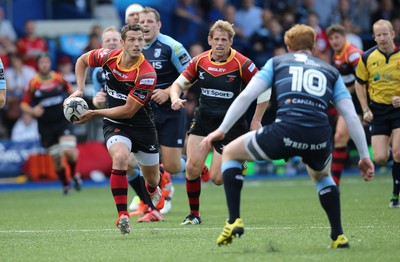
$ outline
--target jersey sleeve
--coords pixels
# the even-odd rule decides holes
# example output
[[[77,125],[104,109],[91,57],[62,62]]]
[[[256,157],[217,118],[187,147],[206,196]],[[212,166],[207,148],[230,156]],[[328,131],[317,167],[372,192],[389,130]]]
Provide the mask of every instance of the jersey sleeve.
[[[242,67],[242,79],[246,85],[247,84],[248,84],[253,76],[258,72],[258,70],[254,63],[249,59],[247,60],[246,60]]]
[[[273,58],[270,58],[266,63],[261,69],[261,70],[256,73],[254,77],[255,77],[259,78],[264,81],[267,87],[271,87],[273,82],[274,74],[273,62]]]
[[[0,58],[0,90],[5,90],[6,88],[6,84],[5,73],[4,66]]]
[[[191,59],[190,55],[189,54],[182,44],[178,43],[176,43],[171,46],[172,50],[171,59],[172,64],[175,66],[176,70],[180,73],[186,68]]]
[[[333,89],[333,93],[332,102],[335,103],[345,98],[352,99],[352,98],[342,79],[341,75],[338,75],[338,77],[336,81]]]
[[[151,97],[156,85],[157,77],[155,72],[148,72],[143,74],[138,77],[135,83],[135,87],[130,91],[129,96],[137,102],[143,106]]]
[[[103,48],[99,48],[101,49],[95,49],[89,52],[89,55],[88,62],[91,67],[100,67],[104,65],[108,58],[110,54],[111,50]]]
[[[185,70],[181,73],[190,83],[194,83],[197,79],[198,78],[197,65],[198,57],[194,57],[189,63]]]
[[[366,83],[368,79],[369,76],[368,71],[364,62],[364,59],[360,59],[357,66],[356,73],[356,77],[358,82],[362,84]]]

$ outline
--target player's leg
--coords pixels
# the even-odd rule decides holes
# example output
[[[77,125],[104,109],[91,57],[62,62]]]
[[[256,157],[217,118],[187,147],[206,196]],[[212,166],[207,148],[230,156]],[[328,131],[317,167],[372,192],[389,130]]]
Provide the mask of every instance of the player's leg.
[[[331,232],[330,236],[332,240],[330,247],[333,248],[345,248],[349,247],[348,239],[344,236],[342,226],[341,220],[340,199],[339,191],[337,186],[335,182],[330,175],[331,163],[330,161],[321,171],[317,171],[309,166],[311,165],[307,164],[307,170],[311,178],[315,183],[321,205],[326,213],[331,227]],[[319,166],[323,163],[325,163],[327,159],[316,159],[315,166]],[[327,156],[330,158],[330,155]]]
[[[391,200],[389,207],[391,207],[400,208],[399,194],[400,192],[400,128],[397,128],[392,131],[392,149],[393,163],[392,170],[393,184],[393,188]]]
[[[59,144],[64,155],[66,160],[66,164],[69,166],[70,172],[71,177],[73,181],[74,187],[77,191],[81,190],[82,185],[82,181],[80,175],[77,170],[78,151],[77,148],[77,138],[73,135],[64,135],[59,138]]]
[[[186,174],[186,188],[189,204],[190,209],[190,213],[184,220],[180,225],[185,225],[200,224],[201,222],[199,210],[200,204],[201,185],[201,181],[200,177],[208,152],[200,148],[200,143],[204,137],[202,136],[192,134],[188,136],[187,151]]]
[[[332,157],[333,155],[332,162],[332,177],[337,185],[338,186],[340,185],[340,181],[341,175],[344,169],[345,163],[347,161],[348,155],[347,144],[350,138],[347,126],[342,116],[339,115],[337,121],[336,125],[336,129],[334,137],[334,147]]]
[[[112,167],[110,179],[110,186],[111,190],[117,210],[118,214],[118,218],[116,223],[122,234],[130,234],[130,225],[129,214],[127,210],[128,192],[127,172],[129,155],[131,150],[131,141],[126,137],[115,135],[110,137],[107,141],[107,148],[112,160]]]
[[[230,143],[224,148],[222,156],[222,164],[221,168],[226,199],[229,213],[229,217],[226,222],[222,233],[217,239],[217,244],[222,245],[231,244],[233,237],[240,237],[244,232],[244,225],[240,216],[240,206],[241,192],[243,185],[244,177],[242,173],[242,161],[254,160],[249,154],[247,150],[247,146],[255,135],[255,131],[253,131],[241,136]]]
[[[159,185],[161,181],[161,176],[159,166],[159,153],[147,153],[139,151],[134,154],[139,166],[143,173],[143,176],[146,182],[146,189],[151,199],[152,204],[155,208],[148,211],[143,217],[138,219],[137,222],[143,222],[164,221],[163,217],[159,211],[164,207],[164,202],[165,200],[163,196],[162,191]]]

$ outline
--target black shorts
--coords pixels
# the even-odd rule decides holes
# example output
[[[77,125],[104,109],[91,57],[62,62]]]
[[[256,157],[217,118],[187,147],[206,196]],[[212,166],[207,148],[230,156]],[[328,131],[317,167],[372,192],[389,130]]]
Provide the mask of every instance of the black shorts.
[[[157,137],[155,128],[143,127],[142,128],[138,126],[134,127],[127,125],[114,123],[107,120],[104,120],[103,130],[104,134],[105,142],[113,136],[122,136],[128,138],[132,143],[132,147],[131,152],[137,153],[139,151],[147,153],[158,153],[159,151],[157,141]]]
[[[283,159],[287,160],[291,157],[297,156],[302,157],[302,161],[314,170],[319,171],[323,170],[328,163],[331,157],[332,147],[331,128],[330,126],[314,128],[316,127],[303,127],[282,122],[276,123],[266,126],[256,132],[256,141],[261,150],[272,160]],[[252,154],[261,160],[261,155],[257,153],[256,148],[251,142],[248,148]]]
[[[210,133],[214,131],[219,127],[222,122],[223,118],[208,117],[201,114],[199,110],[196,110],[188,133],[191,134],[201,136],[206,136]],[[248,132],[248,126],[246,120],[242,117],[228,132],[223,140],[217,141],[213,143],[214,148],[218,153],[222,154],[224,146],[228,144],[235,139],[240,136]]]
[[[62,136],[68,135],[72,135],[73,134],[72,130],[73,126],[70,122],[62,120],[62,121],[57,122],[53,123],[40,123],[38,129],[39,133],[41,137],[41,144],[43,148],[48,148],[54,145],[59,143],[59,138]]]
[[[158,136],[158,143],[163,146],[172,147],[183,148],[186,135],[187,125],[186,118],[186,112],[184,108],[178,111],[170,112],[171,111],[165,112],[160,109],[156,109],[154,112],[154,119],[157,132]]]
[[[393,105],[379,104],[374,102],[370,102],[369,107],[373,115],[373,119],[370,124],[370,132],[372,136],[377,135],[385,135],[390,136],[393,129],[400,128],[400,108],[394,108]]]

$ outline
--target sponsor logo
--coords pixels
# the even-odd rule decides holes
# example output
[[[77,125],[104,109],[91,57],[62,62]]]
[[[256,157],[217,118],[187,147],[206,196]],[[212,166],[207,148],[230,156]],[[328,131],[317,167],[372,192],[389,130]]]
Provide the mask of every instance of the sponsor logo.
[[[208,67],[208,71],[221,72],[225,72],[226,70],[226,68],[222,68]]]
[[[146,79],[141,79],[139,83],[139,84],[146,85],[153,85],[155,81],[156,80],[152,78],[148,78]]]
[[[113,69],[113,73],[114,73],[119,76],[125,79],[129,78],[128,77],[128,76],[122,73],[115,69]]]
[[[253,72],[256,67],[254,63],[252,63],[248,68],[249,71],[252,72]]]
[[[154,57],[156,58],[160,57],[161,53],[161,48],[155,48],[154,51]]]
[[[233,92],[228,91],[224,91],[213,89],[211,89],[201,88],[202,94],[206,96],[213,97],[221,98],[226,99],[232,99],[234,95]]]
[[[162,62],[159,61],[155,62],[154,61],[152,62],[151,63],[153,67],[153,68],[157,70],[158,69],[162,69],[163,67],[162,66]]]
[[[0,80],[4,80],[5,78],[4,69],[0,69]]]
[[[188,63],[189,61],[190,63],[190,57],[185,53],[183,54],[182,55],[178,57],[179,62],[180,60],[181,65],[184,65]]]
[[[156,151],[156,146],[154,145],[150,145],[149,150],[152,151]]]
[[[108,87],[106,91],[107,91],[108,95],[116,99],[125,100],[127,99],[127,95],[116,92],[118,91],[113,90]]]
[[[287,137],[286,136],[283,140],[285,147],[290,147],[295,149],[306,150],[319,150],[323,149],[327,147],[327,142],[323,142],[318,144],[311,144],[294,141]]]
[[[206,72],[202,71],[204,72],[200,71],[199,72],[199,79],[200,79],[204,80],[204,76],[202,75]]]
[[[104,71],[104,78],[108,80],[110,80],[109,74],[110,76],[111,72],[107,71]]]

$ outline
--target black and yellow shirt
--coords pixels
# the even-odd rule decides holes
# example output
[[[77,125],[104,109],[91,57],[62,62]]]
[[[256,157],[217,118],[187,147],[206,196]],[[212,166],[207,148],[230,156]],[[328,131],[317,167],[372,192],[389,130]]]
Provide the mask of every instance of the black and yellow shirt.
[[[375,46],[364,53],[359,61],[356,73],[357,81],[362,84],[368,83],[368,93],[372,101],[381,104],[392,104],[392,96],[400,96],[400,53],[398,47],[395,47],[395,51],[391,54],[387,55],[379,50],[377,46]]]

